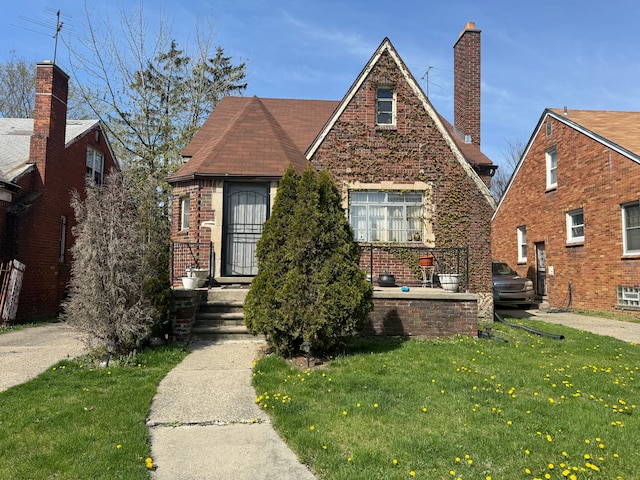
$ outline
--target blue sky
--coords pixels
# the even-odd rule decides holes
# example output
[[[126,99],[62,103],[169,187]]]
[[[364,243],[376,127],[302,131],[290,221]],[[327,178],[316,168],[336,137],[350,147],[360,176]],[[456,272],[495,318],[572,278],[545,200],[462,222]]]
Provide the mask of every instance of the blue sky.
[[[438,111],[449,120],[453,121],[453,45],[467,22],[472,20],[482,32],[482,151],[496,163],[502,164],[509,143],[515,140],[527,142],[545,107],[580,109],[640,111],[640,42],[638,34],[640,3],[635,0],[615,0],[607,2],[588,0],[539,0],[535,2],[492,0],[399,0],[395,2],[376,0],[184,0],[176,1],[144,0],[152,20],[160,9],[169,15],[177,41],[182,44],[193,40],[193,27],[197,21],[209,17],[214,23],[214,39],[236,62],[247,61],[248,88],[245,94],[263,97],[341,100],[383,38],[389,38]],[[12,49],[20,57],[33,62],[52,58],[54,41],[51,36],[33,32],[54,32],[28,20],[44,23],[55,21],[52,9],[61,9],[64,19],[63,33],[71,31],[82,34],[84,0],[30,1],[5,4],[0,22],[0,61],[6,61]],[[95,15],[119,9],[122,2],[86,0]],[[58,62],[64,67],[64,46],[58,46]],[[112,24],[117,24],[117,15],[112,15]]]

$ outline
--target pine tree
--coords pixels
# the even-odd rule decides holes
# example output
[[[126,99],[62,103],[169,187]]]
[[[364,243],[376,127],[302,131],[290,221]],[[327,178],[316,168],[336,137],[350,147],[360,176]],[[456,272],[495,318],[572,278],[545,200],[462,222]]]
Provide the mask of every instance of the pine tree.
[[[266,223],[257,251],[259,271],[253,282],[245,303],[247,328],[254,334],[264,333],[272,350],[286,356],[295,355],[304,341],[310,342],[314,351],[318,353],[330,351],[347,338],[355,334],[372,308],[372,287],[366,280],[366,275],[359,267],[359,251],[341,205],[340,195],[328,172],[323,172],[318,176],[309,167],[299,179],[291,166],[281,181],[271,217]]]

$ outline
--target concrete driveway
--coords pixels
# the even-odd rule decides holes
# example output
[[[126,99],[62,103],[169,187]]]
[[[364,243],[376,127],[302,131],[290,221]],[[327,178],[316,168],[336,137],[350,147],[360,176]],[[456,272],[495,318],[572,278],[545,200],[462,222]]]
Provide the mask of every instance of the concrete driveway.
[[[60,322],[0,334],[0,391],[29,380],[46,370],[51,366],[66,358],[73,358],[87,353],[75,330],[64,323]]]
[[[604,336],[610,336],[627,342],[640,343],[640,323],[635,323],[577,314],[572,312],[558,312],[556,313],[545,310],[533,309],[528,310],[506,309],[497,309],[498,313],[504,317],[519,318],[525,318],[558,324]]]

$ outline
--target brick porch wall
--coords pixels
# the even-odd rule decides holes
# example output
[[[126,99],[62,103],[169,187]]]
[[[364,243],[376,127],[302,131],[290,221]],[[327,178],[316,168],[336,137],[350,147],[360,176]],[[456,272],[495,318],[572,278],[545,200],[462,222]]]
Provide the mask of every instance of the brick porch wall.
[[[374,310],[369,314],[363,335],[397,336],[431,338],[451,337],[459,334],[476,337],[478,329],[478,309],[476,296],[469,294],[456,294],[445,297],[433,298],[428,295],[406,298],[406,294],[396,294],[375,292],[374,297]]]

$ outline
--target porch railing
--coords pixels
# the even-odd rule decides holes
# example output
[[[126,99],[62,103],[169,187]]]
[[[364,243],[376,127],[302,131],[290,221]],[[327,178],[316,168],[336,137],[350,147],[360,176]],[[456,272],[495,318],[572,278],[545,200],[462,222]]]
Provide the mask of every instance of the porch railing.
[[[171,251],[171,274],[172,282],[177,282],[182,277],[187,276],[187,271],[194,269],[201,270],[206,268],[210,282],[214,277],[215,253],[212,242],[172,242]]]
[[[439,286],[438,274],[459,274],[459,289],[469,291],[469,247],[442,248],[433,248],[422,246],[370,243],[372,244],[360,244],[360,267],[365,270],[371,283],[375,282],[380,274],[387,273],[394,275],[397,285],[420,286],[424,284],[424,271],[420,266],[420,257],[433,256],[433,264],[428,273],[433,280],[430,286]]]

